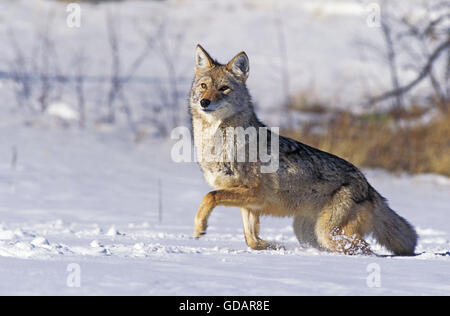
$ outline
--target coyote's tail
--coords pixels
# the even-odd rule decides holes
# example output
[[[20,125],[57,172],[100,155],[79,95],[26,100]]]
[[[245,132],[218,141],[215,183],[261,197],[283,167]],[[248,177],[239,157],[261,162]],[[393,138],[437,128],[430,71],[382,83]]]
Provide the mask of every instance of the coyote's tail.
[[[397,214],[388,206],[387,202],[375,189],[371,188],[374,203],[373,234],[380,244],[392,251],[396,255],[414,255],[414,251],[417,243],[417,235],[415,229],[403,218]]]

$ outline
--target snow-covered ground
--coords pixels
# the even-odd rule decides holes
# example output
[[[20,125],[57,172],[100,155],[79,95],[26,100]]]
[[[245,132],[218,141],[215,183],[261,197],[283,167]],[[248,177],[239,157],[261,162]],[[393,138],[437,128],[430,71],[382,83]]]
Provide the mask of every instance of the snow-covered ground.
[[[296,241],[289,219],[265,218],[262,222],[262,237],[285,244],[286,250],[268,251],[254,251],[247,248],[243,237],[240,211],[235,208],[218,208],[211,217],[208,234],[198,241],[192,238],[193,218],[201,198],[209,191],[196,164],[172,162],[170,155],[171,142],[150,141],[135,146],[125,136],[64,130],[58,131],[3,126],[0,139],[0,294],[84,294],[222,295],[381,294],[437,294],[450,295],[450,223],[449,219],[450,179],[436,175],[396,176],[375,170],[366,171],[369,181],[388,198],[393,208],[417,227],[420,237],[417,256],[412,258],[350,257],[301,248]],[[81,286],[72,288],[74,271],[72,263],[79,267]],[[370,287],[374,267],[380,271],[380,287]],[[17,155],[17,166],[11,169],[13,146]],[[158,202],[158,178],[161,182],[161,203]],[[374,248],[379,254],[387,253],[375,244]],[[160,206],[163,220],[159,222]]]

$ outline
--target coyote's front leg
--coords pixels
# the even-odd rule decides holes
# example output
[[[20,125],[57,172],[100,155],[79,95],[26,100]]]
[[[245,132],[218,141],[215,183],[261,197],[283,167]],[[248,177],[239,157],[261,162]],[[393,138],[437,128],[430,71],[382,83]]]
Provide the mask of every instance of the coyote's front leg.
[[[274,244],[275,243],[268,242],[259,238],[260,221],[259,218],[260,217],[257,213],[245,208],[241,208],[241,211],[244,229],[244,233],[246,242],[249,247],[255,250],[275,249],[284,248],[280,245]]]
[[[226,206],[234,206],[239,207],[256,206],[261,205],[261,201],[258,200],[256,191],[255,189],[243,188],[238,187],[230,189],[213,191],[208,193],[203,199],[195,218],[194,229],[194,237],[198,238],[206,233],[207,221],[214,208],[219,205]]]

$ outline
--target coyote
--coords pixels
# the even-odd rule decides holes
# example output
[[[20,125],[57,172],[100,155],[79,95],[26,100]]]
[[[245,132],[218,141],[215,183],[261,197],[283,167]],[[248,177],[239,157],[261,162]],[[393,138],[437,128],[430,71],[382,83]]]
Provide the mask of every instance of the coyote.
[[[268,139],[279,136],[279,168],[273,173],[262,173],[260,169],[261,161],[250,162],[226,161],[222,160],[212,161],[198,160],[207,183],[215,189],[204,197],[196,215],[194,225],[194,237],[198,238],[206,233],[207,221],[214,208],[219,205],[239,207],[242,215],[245,239],[248,246],[255,250],[276,249],[277,245],[259,238],[259,217],[265,215],[294,217],[293,227],[295,235],[301,244],[316,247],[323,250],[352,255],[363,254],[368,255],[373,254],[368,244],[363,238],[370,234],[382,245],[397,255],[413,255],[418,237],[413,227],[389,207],[386,200],[369,184],[363,174],[352,164],[334,155],[268,131]],[[194,141],[198,155],[205,151],[206,146],[214,141],[218,131],[224,131],[230,127],[265,127],[257,118],[246,83],[249,73],[249,61],[245,52],[238,53],[226,66],[213,60],[210,55],[198,44],[195,54],[195,75],[190,95],[190,110],[192,118]],[[228,151],[235,143],[225,142],[222,151]],[[245,147],[250,145],[245,138]]]

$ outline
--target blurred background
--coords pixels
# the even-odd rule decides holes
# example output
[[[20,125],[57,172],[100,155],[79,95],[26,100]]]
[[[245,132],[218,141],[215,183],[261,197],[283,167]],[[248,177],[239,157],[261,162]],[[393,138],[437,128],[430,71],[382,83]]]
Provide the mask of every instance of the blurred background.
[[[2,125],[43,129],[80,129],[102,133],[119,132],[133,142],[141,142],[147,139],[167,138],[174,127],[189,124],[187,99],[193,74],[193,57],[195,45],[200,42],[218,61],[225,62],[244,49],[250,58],[251,71],[248,83],[260,118],[270,126],[280,126],[284,133],[301,141],[341,156],[360,166],[385,168],[392,171],[429,172],[450,175],[450,124],[449,107],[450,85],[450,2],[446,0],[374,1],[338,0],[231,0],[227,1],[209,0],[110,1],[0,0],[0,84]]]

